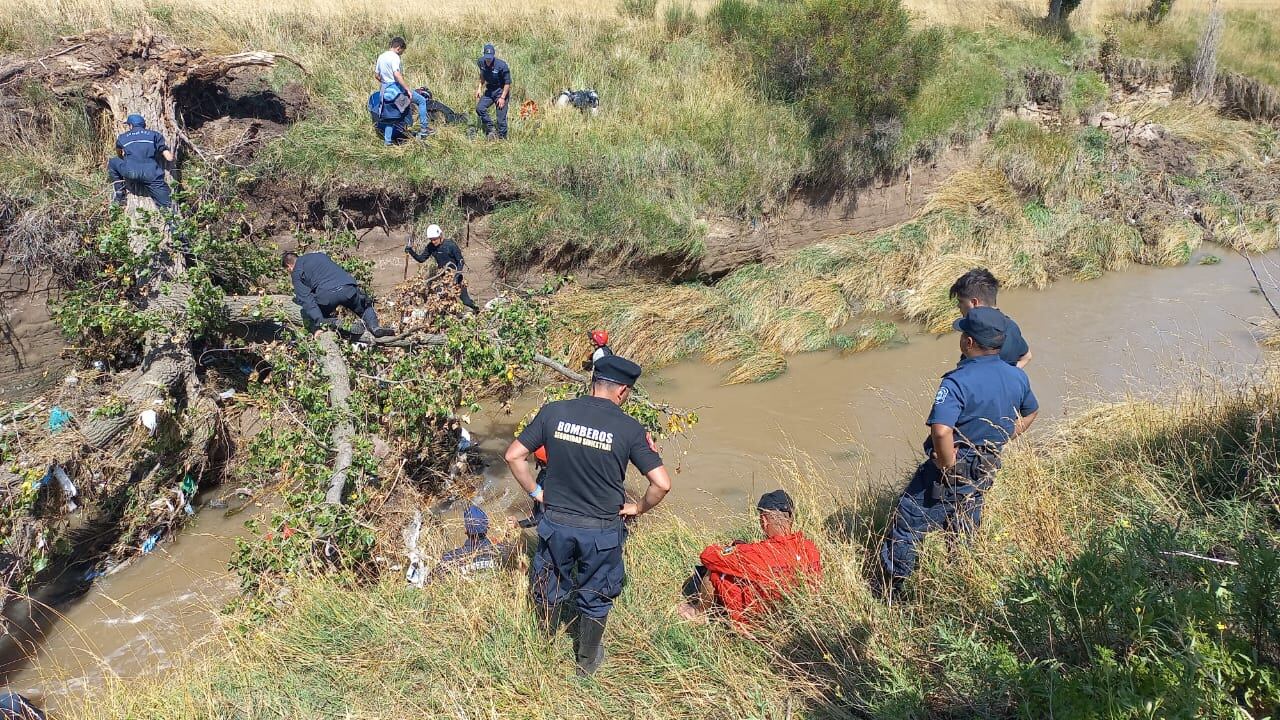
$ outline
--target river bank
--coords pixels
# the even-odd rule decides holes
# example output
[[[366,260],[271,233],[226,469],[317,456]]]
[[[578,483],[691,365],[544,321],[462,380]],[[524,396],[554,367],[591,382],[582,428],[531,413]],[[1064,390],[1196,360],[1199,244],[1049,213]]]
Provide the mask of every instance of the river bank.
[[[819,353],[794,357],[790,374],[765,384],[721,386],[719,368],[688,362],[651,373],[645,383],[656,398],[697,408],[702,420],[688,437],[672,440],[664,450],[669,464],[679,469],[667,512],[703,529],[733,527],[748,504],[799,456],[828,482],[830,495],[893,488],[916,456],[922,431],[920,417],[939,375],[953,363],[954,336],[935,336],[917,327],[903,343],[859,354]],[[1061,282],[1044,291],[1015,290],[1002,295],[1002,306],[1021,322],[1037,355],[1029,371],[1044,406],[1041,433],[1096,402],[1132,394],[1160,399],[1161,389],[1207,377],[1241,383],[1257,376],[1262,353],[1252,339],[1250,318],[1266,310],[1245,260],[1229,255],[1219,264],[1162,269],[1136,268],[1085,283]],[[244,528],[214,511],[201,513],[192,529],[118,574],[101,580],[88,596],[55,606],[55,618],[34,660],[9,680],[24,692],[46,696],[54,707],[75,706],[109,677],[139,678],[171,666],[191,648],[218,636],[220,608],[235,592],[236,580],[225,564]],[[473,428],[490,463],[480,499],[493,514],[520,510],[499,457],[515,421],[535,400],[517,401],[512,417],[495,414],[477,418]],[[1275,269],[1278,259],[1272,254],[1255,261],[1263,272]],[[447,532],[456,531],[456,508],[442,515]]]
[[[1136,400],[1094,406],[1015,445],[988,500],[985,526],[969,546],[930,541],[905,601],[888,608],[869,594],[865,578],[891,494],[847,486],[847,474],[830,475],[804,453],[791,453],[762,483],[784,486],[800,498],[800,523],[822,550],[825,571],[820,591],[795,597],[750,639],[717,622],[704,627],[679,622],[672,610],[695,553],[708,541],[751,534],[748,515],[736,514],[720,529],[687,523],[669,511],[643,519],[627,546],[630,578],[609,625],[606,671],[587,681],[573,678],[567,637],[548,644],[539,634],[525,601],[525,581],[520,573],[449,579],[418,591],[393,579],[367,587],[330,576],[301,584],[267,619],[219,638],[216,653],[159,676],[111,680],[94,698],[62,708],[68,718],[495,717],[919,717],[923,716],[1226,717],[1241,709],[1259,717],[1280,704],[1275,617],[1280,552],[1273,507],[1280,434],[1273,411],[1280,399],[1273,375],[1235,386],[1210,378],[1191,390],[1161,389],[1159,402]]]

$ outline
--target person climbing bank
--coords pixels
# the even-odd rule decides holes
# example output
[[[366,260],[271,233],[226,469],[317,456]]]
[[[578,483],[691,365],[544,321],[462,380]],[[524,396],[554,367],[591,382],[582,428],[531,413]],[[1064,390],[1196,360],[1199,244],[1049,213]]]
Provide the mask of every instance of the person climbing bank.
[[[976,307],[988,307],[997,309],[997,295],[999,288],[999,282],[991,272],[985,268],[974,268],[957,279],[950,289],[949,296],[957,302],[957,307],[963,316]],[[1032,359],[1032,353],[1017,324],[1006,315],[1007,327],[1004,343],[1000,352],[1000,357],[1010,364],[1024,369]]]
[[[113,204],[124,204],[130,185],[146,189],[158,208],[167,209],[171,206],[171,190],[165,179],[165,170],[161,162],[173,162],[175,157],[161,133],[147,128],[145,120],[140,114],[130,114],[124,123],[129,129],[117,137],[115,145],[118,157],[109,159],[108,173],[113,189]]]
[[[470,309],[478,312],[478,308],[469,295],[462,271],[465,265],[461,250],[455,242],[445,239],[439,225],[431,224],[427,230],[428,246],[421,255],[410,245],[405,245],[405,252],[420,264],[430,259],[434,259],[439,269],[454,271],[454,280],[459,286],[461,302]]]
[[[375,64],[375,75],[380,84],[383,102],[406,103],[399,106],[401,112],[407,109],[407,103],[411,102],[417,106],[419,119],[419,128],[416,137],[424,140],[430,133],[428,113],[428,99],[411,87],[402,74],[402,56],[406,48],[406,41],[398,36],[391,39],[387,50],[377,57]],[[389,127],[384,132],[384,145],[393,144],[393,129]]]
[[[496,57],[495,45],[486,44],[477,63],[480,73],[480,79],[476,92],[476,112],[482,123],[486,137],[491,138],[495,137],[494,124],[489,114],[489,108],[496,105],[497,138],[506,139],[508,131],[507,119],[509,94],[511,87],[511,73],[507,62]]]
[[[604,661],[603,633],[614,601],[620,595],[624,578],[623,547],[626,538],[625,519],[638,516],[657,506],[671,489],[670,477],[644,426],[621,410],[642,372],[637,364],[617,356],[608,356],[596,364],[588,396],[546,404],[507,449],[505,459],[518,484],[536,501],[543,501],[546,509],[537,527],[539,542],[531,570],[531,591],[542,624],[548,631],[555,632],[560,604],[572,599],[579,613],[575,625],[575,656],[579,675],[593,674]],[[635,466],[648,480],[648,488],[638,501],[626,502],[623,484],[628,463]],[[548,464],[545,487],[536,484],[526,459],[535,449],[545,445]]]
[[[953,325],[961,333],[960,346],[963,358],[958,367],[944,375],[927,421],[931,434],[924,444],[926,456],[899,499],[889,533],[879,552],[885,580],[879,589],[891,598],[915,568],[918,547],[927,533],[941,529],[964,534],[972,533],[980,525],[984,494],[990,488],[1000,464],[1000,453],[1008,442],[1027,430],[1037,417],[1038,404],[1025,371],[1004,361],[999,354],[1011,322],[1000,311],[990,307],[975,307]]]
[[[337,327],[335,312],[338,306],[346,307],[362,319],[353,324],[353,333],[360,336],[366,328],[376,337],[387,337],[395,334],[393,330],[380,325],[371,299],[359,288],[355,279],[325,253],[319,252],[307,253],[300,256],[292,252],[284,252],[281,259],[282,265],[289,274],[295,293],[295,300],[301,307],[301,312],[309,328]]]

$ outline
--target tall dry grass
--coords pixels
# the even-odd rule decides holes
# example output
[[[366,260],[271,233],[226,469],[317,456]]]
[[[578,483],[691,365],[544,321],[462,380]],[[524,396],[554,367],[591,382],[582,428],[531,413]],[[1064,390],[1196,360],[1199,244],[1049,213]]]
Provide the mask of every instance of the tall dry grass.
[[[906,595],[891,608],[871,595],[867,579],[902,474],[893,473],[887,487],[848,487],[822,479],[828,472],[803,455],[779,458],[769,485],[783,486],[797,498],[799,527],[818,544],[825,568],[819,591],[796,594],[776,616],[745,637],[721,621],[702,626],[681,622],[674,613],[681,585],[702,546],[732,537],[756,537],[751,517],[737,516],[687,524],[660,511],[642,520],[626,546],[629,579],[609,622],[605,668],[591,680],[574,679],[569,638],[544,639],[538,632],[526,599],[526,579],[519,571],[445,580],[419,591],[393,576],[371,588],[328,577],[296,587],[265,608],[266,617],[231,616],[211,655],[185,662],[158,676],[115,680],[94,697],[59,714],[67,719],[342,718],[469,717],[569,718],[918,717],[923,713],[1004,717],[1037,713],[1048,702],[1063,707],[1154,701],[1173,715],[1214,699],[1230,703],[1238,673],[1212,665],[1215,647],[1237,647],[1248,626],[1225,616],[1215,642],[1181,645],[1178,635],[1194,608],[1160,603],[1161,593],[1191,593],[1195,582],[1224,583],[1248,602],[1262,600],[1221,566],[1184,559],[1193,587],[1175,589],[1174,559],[1156,560],[1162,583],[1132,575],[1131,556],[1159,558],[1158,551],[1224,552],[1204,547],[1230,541],[1233,526],[1275,540],[1274,532],[1249,519],[1275,499],[1267,483],[1280,443],[1271,410],[1280,400],[1274,377],[1251,386],[1168,393],[1160,404],[1136,399],[1094,407],[1046,435],[1035,433],[1012,445],[986,505],[984,525],[969,544],[930,536]],[[1136,612],[1139,635],[1118,640],[1126,652],[1091,658],[1071,655],[1079,640],[1104,629],[1074,622],[1126,625]],[[443,548],[461,529],[455,524],[433,530],[433,548]],[[841,477],[870,477],[885,470],[854,465],[837,469]],[[1050,596],[1066,598],[1062,615],[1039,616],[1024,608],[1054,607]],[[1241,657],[1255,677],[1268,677],[1267,661]],[[1274,685],[1253,689],[1258,702],[1276,702]],[[1108,597],[1071,597],[1101,584]],[[1130,665],[1146,682],[1128,686]],[[1192,680],[1190,696],[1173,694]],[[1161,666],[1185,656],[1189,665]],[[1111,556],[1098,556],[1100,537]]]

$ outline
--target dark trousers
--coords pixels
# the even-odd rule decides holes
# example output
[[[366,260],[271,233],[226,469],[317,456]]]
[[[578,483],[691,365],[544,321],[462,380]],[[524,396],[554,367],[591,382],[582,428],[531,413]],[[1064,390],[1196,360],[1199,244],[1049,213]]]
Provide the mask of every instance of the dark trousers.
[[[548,510],[538,524],[539,544],[531,567],[531,587],[535,602],[548,610],[572,598],[580,614],[585,617],[600,619],[607,617],[615,599],[620,595],[625,574],[622,553],[627,531],[620,519],[597,521]]]
[[[980,454],[970,451],[960,451],[949,482],[930,458],[920,465],[900,497],[888,536],[881,547],[881,563],[886,576],[896,582],[909,576],[915,569],[918,549],[926,534],[940,529],[967,535],[975,531],[980,523],[985,492],[990,488],[999,465],[999,458],[993,454]]]
[[[334,318],[336,308],[340,306],[347,308],[359,316],[367,328],[371,331],[380,327],[373,303],[365,293],[357,287],[349,285],[335,289],[316,291],[315,298],[320,310],[325,318]]]
[[[147,163],[129,162],[122,158],[111,158],[108,163],[108,174],[113,187],[113,200],[117,203],[123,203],[128,190],[132,187],[136,190],[144,187],[159,208],[168,208],[171,204],[171,190],[164,178],[164,170],[154,162]]]
[[[497,100],[501,95],[501,89],[488,91],[477,101],[476,112],[482,123],[486,134],[493,132],[493,123],[488,112],[490,106],[496,106]],[[501,107],[496,108],[497,130],[499,137],[506,138],[508,131],[507,114],[511,103],[507,102]]]
[[[460,299],[463,304],[470,309],[478,311],[478,308],[470,296],[462,274],[460,272],[455,274],[455,282],[459,285],[460,295]]]

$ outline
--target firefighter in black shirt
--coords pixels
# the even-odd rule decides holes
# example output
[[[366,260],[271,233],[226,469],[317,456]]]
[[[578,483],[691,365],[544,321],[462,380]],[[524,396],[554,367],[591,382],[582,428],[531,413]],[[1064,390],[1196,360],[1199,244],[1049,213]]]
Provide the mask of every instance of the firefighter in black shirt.
[[[602,639],[609,610],[621,591],[624,575],[622,548],[626,535],[623,520],[640,515],[658,505],[670,489],[670,478],[644,426],[621,410],[642,370],[637,364],[617,356],[606,356],[596,362],[589,396],[546,404],[506,451],[505,459],[518,483],[532,498],[545,504],[545,512],[538,525],[539,544],[532,566],[532,592],[545,620],[556,617],[558,606],[572,595],[578,611],[575,651],[579,674],[591,675],[605,659]],[[626,502],[623,485],[628,462],[647,477],[649,486],[639,502]],[[548,462],[547,487],[537,485],[527,462],[530,453],[545,445]]]

